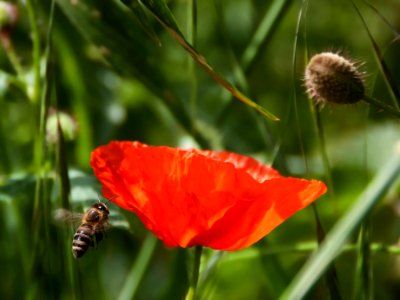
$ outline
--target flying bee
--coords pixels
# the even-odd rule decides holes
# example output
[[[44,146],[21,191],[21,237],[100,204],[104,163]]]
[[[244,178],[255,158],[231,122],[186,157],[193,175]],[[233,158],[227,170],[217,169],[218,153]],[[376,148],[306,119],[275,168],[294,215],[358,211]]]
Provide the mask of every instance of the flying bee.
[[[85,254],[89,247],[93,247],[96,248],[98,244],[103,238],[105,234],[105,231],[108,225],[109,211],[107,205],[99,200],[99,201],[95,203],[83,214],[76,214],[62,209],[57,211],[55,215],[55,219],[62,219],[70,221],[76,220],[78,218],[81,222],[74,235],[72,242],[72,252],[75,258],[81,257]]]
[[[97,245],[103,238],[105,233],[105,229],[108,223],[109,210],[105,203],[99,201],[92,205],[84,214],[82,218],[82,223],[78,228],[73,238],[72,247],[72,251],[75,258],[83,256],[89,247],[97,247]]]

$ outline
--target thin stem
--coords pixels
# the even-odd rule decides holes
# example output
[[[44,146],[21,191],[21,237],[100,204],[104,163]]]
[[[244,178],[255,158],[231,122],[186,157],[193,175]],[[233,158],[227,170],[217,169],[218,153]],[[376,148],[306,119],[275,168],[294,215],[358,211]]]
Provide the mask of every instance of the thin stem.
[[[317,105],[313,111],[313,115],[315,123],[316,128],[314,129],[316,130],[319,142],[319,149],[323,164],[328,188],[330,197],[333,201],[334,211],[337,212],[337,204],[335,200],[335,195],[332,175],[331,172],[331,168],[327,151],[326,143],[324,133],[322,121],[321,117],[321,113]]]
[[[38,103],[40,99],[40,83],[41,79],[40,74],[40,58],[41,54],[40,47],[40,36],[38,28],[36,12],[34,7],[33,0],[26,0],[26,6],[28,14],[29,21],[31,28],[33,44],[33,60],[34,80],[30,95],[28,95],[33,103]]]
[[[326,238],[319,248],[313,254],[298,273],[281,297],[281,299],[299,299],[303,298],[328,267],[341,251],[353,232],[370,212],[375,205],[379,202],[387,191],[399,177],[400,167],[400,146],[397,146],[393,155],[387,163],[374,178],[372,182],[368,185],[356,201],[343,217],[339,220],[328,234]]]
[[[248,72],[251,67],[254,66],[258,56],[263,50],[263,45],[265,45],[271,37],[274,31],[279,24],[293,1],[285,0],[280,0],[278,1],[273,1],[271,5],[264,16],[262,20],[250,42],[243,53],[241,60],[241,66]]]
[[[375,98],[364,95],[363,100],[374,106],[379,107],[388,112],[398,117],[400,117],[400,111],[385,103]]]
[[[198,300],[197,287],[199,276],[200,267],[202,251],[202,246],[196,246],[195,249],[194,257],[193,262],[192,277],[190,285],[188,292],[186,296],[186,300]]]
[[[14,75],[8,73],[3,70],[0,70],[0,76],[4,76],[8,83],[12,85],[24,93],[26,92],[26,82],[23,80]]]
[[[191,94],[190,95],[190,114],[192,126],[191,130],[194,131],[196,116],[197,95],[198,87],[198,79],[196,74],[196,70],[194,62],[191,58],[188,62],[189,63],[188,68],[190,75]],[[188,18],[189,20],[188,25],[188,29],[189,41],[192,43],[193,47],[197,47],[197,0],[190,0],[188,6]]]
[[[23,73],[23,69],[20,63],[18,56],[15,51],[15,49],[12,42],[10,38],[10,34],[7,32],[5,33],[1,32],[0,34],[0,38],[6,53],[12,65],[16,72],[17,72],[18,76],[22,78]]]
[[[257,258],[261,256],[269,256],[284,255],[288,254],[293,255],[304,254],[308,254],[318,249],[318,242],[302,242],[294,245],[288,246],[276,246],[269,249],[258,250],[256,251],[251,250],[234,253],[233,252],[226,255],[223,260],[223,263],[231,263],[235,261],[240,261],[253,259]],[[400,255],[400,246],[396,245],[388,245],[381,243],[370,243],[370,251],[373,253],[384,253],[392,255]],[[354,243],[350,243],[343,246],[341,253],[355,252],[359,247]]]
[[[134,299],[139,287],[139,286],[143,279],[157,246],[157,238],[149,233],[146,237],[143,245],[133,265],[131,270],[128,275],[120,293],[118,297],[119,300],[125,300]]]
[[[354,292],[353,299],[358,300],[367,299],[373,299],[373,281],[371,249],[370,239],[369,232],[369,219],[368,217],[361,227],[358,240],[358,252],[356,272],[355,281],[355,288]]]

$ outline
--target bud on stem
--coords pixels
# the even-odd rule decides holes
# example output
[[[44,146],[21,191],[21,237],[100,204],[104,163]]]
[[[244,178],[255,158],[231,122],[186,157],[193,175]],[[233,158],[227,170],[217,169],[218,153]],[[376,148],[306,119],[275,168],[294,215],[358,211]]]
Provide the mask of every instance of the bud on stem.
[[[362,73],[358,71],[354,63],[337,54],[329,52],[325,52],[316,55],[312,57],[306,68],[305,75],[305,83],[309,96],[317,102],[329,102],[341,104],[353,104],[363,99],[365,90],[362,78]]]

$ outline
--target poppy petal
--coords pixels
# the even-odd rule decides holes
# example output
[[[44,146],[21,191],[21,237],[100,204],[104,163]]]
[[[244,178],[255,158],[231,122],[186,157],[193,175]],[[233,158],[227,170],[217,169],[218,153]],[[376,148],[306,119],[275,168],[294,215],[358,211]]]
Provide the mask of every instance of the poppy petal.
[[[154,147],[137,142],[112,142],[94,150],[91,159],[91,165],[96,176],[102,184],[104,195],[122,208],[132,211],[140,218],[144,225],[169,246],[187,247],[197,245],[201,245],[221,250],[236,250],[252,245],[293,214],[311,203],[326,191],[325,185],[319,181],[283,177],[275,170],[249,157],[233,153],[174,148],[164,146]]]

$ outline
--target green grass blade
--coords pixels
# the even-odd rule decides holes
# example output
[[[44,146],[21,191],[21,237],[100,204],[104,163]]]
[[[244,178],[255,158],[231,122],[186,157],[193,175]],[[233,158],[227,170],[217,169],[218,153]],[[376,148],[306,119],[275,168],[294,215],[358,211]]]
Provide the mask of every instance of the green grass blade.
[[[32,37],[32,46],[33,44],[32,55],[33,66],[34,78],[33,83],[31,89],[30,98],[33,104],[38,104],[41,96],[41,86],[40,88],[41,80],[40,72],[41,64],[41,40],[38,23],[37,12],[37,7],[35,7],[35,1],[31,0],[26,1],[26,6],[30,24]]]
[[[69,210],[69,198],[71,186],[68,174],[68,165],[67,152],[65,140],[64,136],[58,115],[57,117],[57,125],[58,139],[56,147],[56,161],[58,174],[60,182],[61,192],[60,190],[61,195],[61,199],[62,207]]]
[[[290,0],[279,0],[272,2],[271,6],[265,15],[258,28],[251,41],[246,48],[242,56],[241,60],[241,64],[245,70],[246,69],[250,68],[256,60],[259,54],[263,50],[264,46],[272,35],[277,27],[278,23],[282,21],[282,17],[284,16],[292,1]]]
[[[383,59],[383,55],[377,43],[373,37],[365,20],[361,14],[358,8],[352,0],[352,4],[359,17],[361,20],[370,40],[372,45],[376,60],[381,71],[386,84],[387,84],[390,93],[392,97],[394,107],[399,109],[400,97],[400,91],[397,85],[393,75],[391,73],[389,68]]]
[[[129,7],[137,19],[142,28],[151,39],[159,45],[161,45],[161,42],[157,34],[154,30],[151,23],[149,18],[138,0],[121,0],[125,5]]]
[[[328,287],[331,299],[339,300],[342,299],[342,298],[339,287],[339,278],[337,274],[336,268],[334,264],[332,264],[327,270],[325,276],[325,280],[327,288]],[[320,217],[315,203],[313,203],[312,206],[315,218],[316,234],[317,240],[319,245],[321,244],[326,237],[326,234],[324,229],[320,221]]]
[[[141,249],[130,272],[127,277],[124,285],[117,299],[120,300],[127,300],[134,299],[141,281],[142,281],[146,271],[157,245],[157,239],[152,233],[148,233]]]
[[[340,253],[352,233],[391,186],[400,175],[400,146],[398,146],[394,154],[388,162],[380,171],[360,196],[352,207],[335,225],[329,233],[319,249],[313,254],[297,275],[281,297],[281,299],[302,299],[315,283],[322,275],[332,262]]]
[[[61,10],[86,40],[92,43],[100,49],[102,49],[102,57],[103,61],[113,68],[118,74],[126,76],[132,76],[139,80],[148,90],[159,98],[168,108],[176,119],[192,136],[202,148],[209,148],[209,143],[207,138],[197,130],[193,130],[192,120],[181,104],[182,103],[176,93],[168,82],[168,78],[164,77],[160,70],[159,61],[152,58],[160,56],[161,47],[154,47],[154,43],[149,43],[149,38],[145,35],[134,17],[129,10],[124,10],[111,1],[104,5],[94,0],[80,1],[75,4],[68,0],[56,0]],[[68,27],[65,27],[60,35],[65,36],[65,42],[68,43]],[[81,107],[82,115],[85,113],[85,107]],[[79,64],[77,71],[70,68],[73,73],[79,71]],[[66,67],[73,62],[66,61]],[[85,129],[90,128],[90,124],[86,124]],[[86,117],[79,116],[86,121]],[[81,88],[78,81],[77,86]],[[85,132],[82,128],[81,132]]]
[[[373,291],[372,270],[373,270],[372,266],[370,236],[369,220],[366,220],[362,226],[359,234],[358,241],[358,249],[357,266],[355,280],[355,287],[353,299],[358,300],[369,299],[373,299]]]
[[[147,37],[129,10],[125,10],[110,1],[105,7],[94,0],[80,1],[75,4],[68,0],[55,0],[63,12],[71,22],[87,40],[93,43],[101,49],[102,58],[120,73],[136,77],[153,91],[157,91],[156,95],[163,93],[156,88],[166,86],[160,77],[157,65],[148,63],[148,58],[154,54],[155,49],[149,46]]]
[[[183,37],[183,35],[178,26],[172,13],[167,5],[165,1],[161,0],[141,0],[141,2],[144,6],[148,8],[151,13],[162,23],[162,25],[166,27],[166,29],[173,31],[176,34],[181,37]]]
[[[141,1],[153,14],[157,19],[175,39],[191,56],[210,77],[232,94],[232,96],[253,108],[267,118],[274,121],[279,121],[279,118],[274,115],[264,108],[256,103],[246,96],[214,70],[208,63],[203,55],[202,55],[188,42],[179,29],[172,14],[164,1]]]
[[[397,31],[395,26],[394,26],[389,22],[387,18],[385,18],[373,4],[366,0],[363,0],[364,4],[368,6],[375,14],[379,16],[379,17],[386,25],[392,32],[397,39],[400,37],[400,35]]]
[[[378,107],[379,108],[385,110],[385,112],[390,113],[395,116],[398,117],[400,117],[400,110],[396,109],[391,106],[386,104],[386,103],[372,97],[370,97],[366,95],[364,95],[363,100],[374,106]]]

